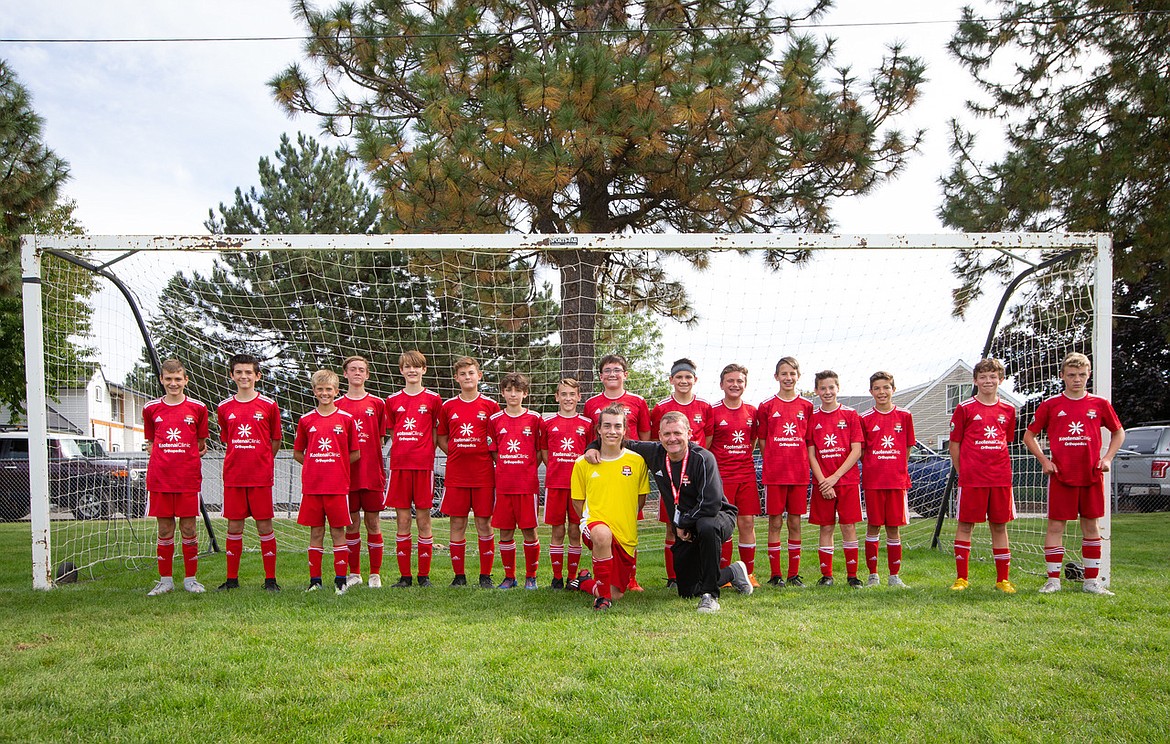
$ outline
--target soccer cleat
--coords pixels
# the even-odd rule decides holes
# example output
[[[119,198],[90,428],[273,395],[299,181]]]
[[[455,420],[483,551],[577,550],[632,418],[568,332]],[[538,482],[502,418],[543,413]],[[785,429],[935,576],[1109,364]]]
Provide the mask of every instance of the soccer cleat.
[[[767,583],[772,586],[779,588],[784,588],[785,584],[784,579],[778,575],[774,575],[770,577]]]
[[[518,585],[516,578],[505,578],[496,588],[503,590],[508,590],[516,588]],[[489,589],[490,587],[490,579],[489,581]],[[482,587],[482,580],[481,585]]]
[[[402,576],[398,581],[391,585],[391,588],[401,589],[402,588],[410,588],[413,584],[413,578],[409,576]],[[421,578],[420,583],[421,585]]]
[[[183,584],[185,590],[190,593],[200,594],[206,591],[204,586],[193,577],[188,577],[184,579]]]
[[[969,586],[969,580],[965,578],[957,578],[950,588],[953,591],[961,591],[966,590]],[[1011,592],[1015,591],[1013,586]],[[1000,586],[997,583],[997,588]]]
[[[677,580],[672,578],[666,580],[666,588],[670,589],[673,588],[677,588]]]
[[[565,583],[563,578],[553,578],[550,584],[550,588],[553,590],[565,590]]]
[[[173,591],[174,588],[173,577],[164,577],[159,579],[155,586],[149,591],[147,596],[158,596]]]
[[[897,574],[888,576],[887,583],[889,587],[898,588],[904,589],[908,587]]]
[[[847,585],[851,588],[859,589],[864,587],[863,583],[857,576],[852,576],[847,578]]]
[[[465,574],[456,574],[453,579],[450,585],[452,587],[463,587],[469,585]],[[421,579],[420,584],[421,586]]]
[[[363,581],[361,574],[349,574],[346,578],[346,582],[347,588],[357,585],[361,585]]]
[[[358,582],[353,582],[349,580],[352,576],[348,578],[344,576],[337,576],[335,579],[335,594],[342,595],[346,593],[350,587],[356,584]]]
[[[996,583],[994,588],[1006,594],[1015,594],[1017,591],[1016,587],[1008,580],[1004,580]]]
[[[1043,586],[1039,589],[1039,593],[1048,594],[1058,592],[1061,590],[1061,579],[1054,577],[1049,577]]]
[[[277,582],[275,578],[265,578],[263,585],[263,590],[271,592],[277,592],[281,591],[281,588]]]
[[[311,577],[309,586],[306,590],[305,589],[306,593],[321,590],[323,585],[321,577]]]
[[[867,587],[875,587],[880,586],[880,576],[876,573],[871,573],[868,578],[865,585]]]
[[[479,577],[478,586],[482,589],[491,589],[496,588],[490,574],[481,574]]]
[[[730,582],[737,592],[741,594],[748,595],[753,594],[754,588],[749,579],[750,574],[748,573],[746,565],[743,561],[735,561],[730,566],[732,577]]]
[[[759,582],[752,572],[749,576],[749,581],[753,588],[758,588],[761,586]]]
[[[636,578],[631,578],[626,590],[632,592],[644,592],[643,587],[638,584]]]
[[[1101,579],[1098,578],[1094,579],[1085,579],[1081,590],[1087,593],[1105,596],[1115,596],[1115,594],[1106,587]]]
[[[826,576],[822,575],[822,577],[818,581],[816,585],[820,587],[830,587],[834,585],[834,580],[832,576]]]
[[[787,586],[797,588],[804,588],[805,586],[800,575],[796,575],[789,577],[786,581]]]
[[[433,586],[429,576],[419,576],[417,583],[420,588],[429,588]]]
[[[372,589],[378,589],[382,588],[381,578],[379,574],[370,574],[368,580],[368,587]]]
[[[714,613],[720,611],[721,608],[719,602],[710,593],[704,593],[701,597],[697,608],[697,612],[702,613]]]
[[[577,577],[571,580],[566,584],[566,588],[571,591],[580,591],[580,583],[593,577],[588,570],[580,570]]]
[[[597,597],[593,605],[593,610],[598,611],[605,611],[610,609],[613,603],[610,599],[602,597]]]
[[[238,579],[227,579],[226,581],[217,587],[216,592],[222,592],[241,588]]]
[[[535,577],[526,577],[524,585],[524,589],[529,590],[534,590],[538,589],[537,581]]]

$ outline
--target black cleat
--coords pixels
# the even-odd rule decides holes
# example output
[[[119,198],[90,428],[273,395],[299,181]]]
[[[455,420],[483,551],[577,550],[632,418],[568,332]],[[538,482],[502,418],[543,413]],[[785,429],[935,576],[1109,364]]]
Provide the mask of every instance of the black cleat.
[[[563,578],[556,578],[552,579],[549,587],[554,590],[562,590],[566,587]]]
[[[281,588],[277,582],[275,578],[265,578],[263,586],[263,590],[271,592],[277,592],[281,591]]]
[[[767,583],[778,588],[785,588],[785,581],[780,575],[774,575],[770,577]]]
[[[577,577],[571,580],[567,583],[566,588],[571,591],[580,591],[580,584],[584,581],[592,578],[591,573],[586,570],[582,570],[578,573]]]
[[[823,576],[817,581],[817,586],[824,587],[830,587],[834,585],[834,580],[832,576]]]
[[[420,588],[429,588],[433,586],[429,576],[419,576],[417,583]]]
[[[494,589],[495,587],[494,583],[490,574],[481,574],[479,577],[478,587],[482,589]]]
[[[397,582],[391,585],[391,588],[410,588],[413,584],[413,580],[411,576],[402,576]],[[421,584],[421,578],[420,581]]]
[[[666,584],[666,588],[670,589],[673,588],[677,588],[678,584],[676,579],[667,579]]]
[[[854,588],[859,589],[864,587],[864,584],[857,576],[847,577],[847,583],[850,588]]]
[[[804,588],[805,586],[800,575],[795,575],[788,578],[786,582],[788,587],[800,588]]]
[[[461,587],[468,586],[468,582],[465,574],[456,574],[453,579],[450,585],[452,587]]]
[[[593,610],[598,611],[604,611],[609,610],[612,606],[612,602],[610,599],[602,597],[598,597],[593,604]]]
[[[229,578],[223,583],[217,587],[217,591],[223,592],[224,591],[228,591],[241,588],[238,579],[233,579]]]

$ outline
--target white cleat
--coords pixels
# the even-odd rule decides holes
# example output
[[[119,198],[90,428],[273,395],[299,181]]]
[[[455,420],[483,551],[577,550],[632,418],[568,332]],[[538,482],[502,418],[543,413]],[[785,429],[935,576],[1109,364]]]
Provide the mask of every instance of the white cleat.
[[[889,587],[905,589],[909,587],[902,580],[899,575],[890,575],[887,579],[887,584]]]
[[[147,596],[158,596],[163,594],[172,592],[174,589],[173,577],[164,577],[159,579],[155,586],[149,591]]]
[[[379,574],[370,574],[368,581],[368,587],[372,589],[378,589],[382,588],[381,578]]]
[[[360,585],[364,582],[361,574],[349,574],[346,580],[346,587],[348,588],[356,585]]]
[[[872,572],[869,576],[867,581],[865,585],[867,587],[875,587],[880,586],[880,578],[878,574]]]
[[[1104,596],[1114,596],[1116,595],[1105,586],[1101,579],[1087,579],[1083,581],[1082,592],[1093,594]]]
[[[204,586],[193,577],[188,577],[184,579],[183,585],[185,590],[190,593],[200,594],[206,591]]]
[[[1039,589],[1039,593],[1046,594],[1055,593],[1061,591],[1061,580],[1058,578],[1048,578],[1044,585]]]

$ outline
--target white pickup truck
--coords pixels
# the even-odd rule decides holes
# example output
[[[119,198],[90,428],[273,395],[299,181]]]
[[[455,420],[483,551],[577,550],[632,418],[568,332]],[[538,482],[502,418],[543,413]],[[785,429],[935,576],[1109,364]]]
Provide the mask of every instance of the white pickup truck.
[[[1170,425],[1150,425],[1127,429],[1125,441],[1122,448],[1116,456],[1112,467],[1115,510],[1145,512],[1170,510]]]

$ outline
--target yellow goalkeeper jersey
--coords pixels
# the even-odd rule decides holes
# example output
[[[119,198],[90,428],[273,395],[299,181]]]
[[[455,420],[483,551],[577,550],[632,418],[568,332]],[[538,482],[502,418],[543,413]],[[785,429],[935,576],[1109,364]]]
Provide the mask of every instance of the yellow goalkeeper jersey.
[[[575,462],[572,473],[572,499],[585,501],[583,523],[604,522],[612,531],[616,541],[630,555],[634,555],[637,544],[637,517],[639,496],[650,492],[647,464],[642,457],[627,449],[623,449],[622,454],[615,460],[603,460],[595,466],[589,463],[582,457]]]

